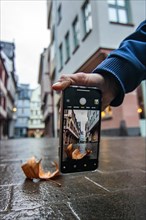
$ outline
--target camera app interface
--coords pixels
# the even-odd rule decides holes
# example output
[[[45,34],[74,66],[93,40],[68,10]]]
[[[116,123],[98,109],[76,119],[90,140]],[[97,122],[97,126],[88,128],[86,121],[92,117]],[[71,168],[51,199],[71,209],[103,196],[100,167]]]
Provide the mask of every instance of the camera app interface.
[[[96,92],[88,90],[83,91],[82,89],[81,91],[77,91],[72,93],[72,95],[70,92],[65,94],[64,105],[65,109],[64,107],[63,134],[63,158],[62,156],[63,161],[73,160],[92,159],[97,159],[98,150],[99,132],[100,113],[99,104],[99,99]]]

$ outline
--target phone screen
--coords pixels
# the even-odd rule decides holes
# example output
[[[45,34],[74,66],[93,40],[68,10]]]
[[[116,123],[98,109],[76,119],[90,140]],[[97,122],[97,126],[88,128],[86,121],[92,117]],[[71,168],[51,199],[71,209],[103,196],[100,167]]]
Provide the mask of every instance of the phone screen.
[[[97,169],[98,163],[98,158],[100,135],[100,115],[101,109],[101,94],[99,90],[94,88],[70,87],[64,91],[63,98],[63,110],[62,114],[63,118],[62,123],[61,159],[61,168],[62,172],[73,172],[89,170],[93,170]]]

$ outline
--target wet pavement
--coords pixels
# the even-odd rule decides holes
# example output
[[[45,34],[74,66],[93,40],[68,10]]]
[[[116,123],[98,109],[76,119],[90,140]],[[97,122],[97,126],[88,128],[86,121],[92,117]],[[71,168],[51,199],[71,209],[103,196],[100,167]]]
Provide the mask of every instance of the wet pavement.
[[[31,219],[38,220],[52,219],[65,220],[89,220],[108,220],[112,219],[119,220],[146,220],[146,160],[145,147],[146,143],[144,138],[138,137],[107,138],[103,137],[101,141],[99,164],[99,169],[96,171],[63,175],[56,179],[57,182],[61,183],[61,187],[59,187],[50,181],[33,181],[26,179],[21,169],[21,165],[34,155],[39,159],[42,158],[42,165],[45,170],[52,170],[51,161],[58,161],[58,139],[49,139],[45,138],[41,139],[22,139],[1,141],[0,154],[0,167],[1,171],[0,194],[0,219],[18,219],[27,220]]]

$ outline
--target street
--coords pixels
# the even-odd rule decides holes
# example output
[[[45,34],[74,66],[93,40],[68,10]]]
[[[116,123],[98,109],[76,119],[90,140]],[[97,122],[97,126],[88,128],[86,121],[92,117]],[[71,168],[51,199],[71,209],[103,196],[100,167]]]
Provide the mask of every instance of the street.
[[[54,180],[61,184],[60,188],[52,181],[33,181],[26,179],[20,166],[27,161],[30,157],[34,156],[38,159],[42,158],[42,165],[45,171],[53,169],[51,163],[53,161],[58,161],[58,146],[59,140],[54,138],[49,138],[35,139],[31,138],[6,140],[1,141],[0,152],[0,165],[1,171],[0,194],[0,219],[15,219],[27,220],[32,219],[39,220],[52,219],[72,220],[76,219],[85,220],[108,220],[112,219],[119,220],[146,220],[146,160],[145,147],[146,143],[144,138],[140,137],[114,137],[116,138],[101,137],[99,161],[99,167],[97,171],[62,175]]]

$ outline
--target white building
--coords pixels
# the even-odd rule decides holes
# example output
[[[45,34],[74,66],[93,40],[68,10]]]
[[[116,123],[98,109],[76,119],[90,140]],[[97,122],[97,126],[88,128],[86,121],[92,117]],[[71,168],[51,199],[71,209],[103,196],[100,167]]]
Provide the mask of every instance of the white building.
[[[41,110],[41,97],[40,86],[36,87],[38,88],[32,90],[31,94],[30,103],[30,114],[28,124],[28,136],[31,137],[42,137],[44,134],[44,129],[43,116]]]
[[[141,21],[145,19],[145,1],[134,0],[89,0],[71,1],[55,0],[57,1],[47,0],[48,23],[48,27],[51,31],[50,58],[50,75],[52,83],[57,81],[61,74],[68,74],[81,71],[86,72],[91,72],[99,63],[103,61],[112,50],[117,48],[123,39],[134,31]],[[137,100],[137,93],[134,91],[126,96],[125,100],[121,106],[117,108],[110,108],[110,111],[112,111],[111,117],[106,120],[106,111],[103,115],[104,120],[102,124],[102,130],[103,134],[119,135],[121,125],[125,120],[128,131],[128,135],[136,135],[140,134],[139,116],[137,112],[138,107]],[[58,128],[57,124],[59,112],[58,108],[60,99],[58,93],[54,92],[54,125],[55,133],[56,137]],[[128,105],[130,99],[130,108]],[[130,111],[131,107],[134,111]],[[120,113],[121,117],[118,117]]]

